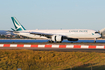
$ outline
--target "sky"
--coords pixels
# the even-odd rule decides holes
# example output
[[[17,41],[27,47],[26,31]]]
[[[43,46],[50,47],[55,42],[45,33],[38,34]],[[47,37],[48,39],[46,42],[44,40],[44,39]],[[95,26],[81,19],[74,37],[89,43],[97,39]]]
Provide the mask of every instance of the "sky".
[[[102,29],[105,28],[105,0],[0,0],[0,30],[11,30],[11,28],[14,28],[11,18],[12,17],[16,17],[21,24],[28,30],[41,29],[90,29],[97,30],[97,31]]]

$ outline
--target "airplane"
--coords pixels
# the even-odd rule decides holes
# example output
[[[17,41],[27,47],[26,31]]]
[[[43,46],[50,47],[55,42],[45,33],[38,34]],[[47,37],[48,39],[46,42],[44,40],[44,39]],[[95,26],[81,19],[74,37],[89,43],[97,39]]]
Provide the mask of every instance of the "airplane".
[[[91,39],[89,38],[94,39],[94,42],[96,42],[96,39],[101,37],[101,35],[99,34],[100,33],[94,30],[88,29],[59,29],[55,30],[57,29],[52,30],[54,29],[48,30],[49,29],[41,30],[38,29],[34,30],[27,30],[22,26],[24,25],[21,25],[17,19],[15,18],[17,17],[11,17],[12,20],[15,27],[15,29],[11,28],[13,31],[13,33],[19,35],[31,38],[40,39],[48,39],[49,41],[48,42],[52,43],[57,42],[55,43],[60,43],[65,39],[67,39],[69,41],[79,41],[77,40],[84,38],[82,39],[86,38],[84,39]]]

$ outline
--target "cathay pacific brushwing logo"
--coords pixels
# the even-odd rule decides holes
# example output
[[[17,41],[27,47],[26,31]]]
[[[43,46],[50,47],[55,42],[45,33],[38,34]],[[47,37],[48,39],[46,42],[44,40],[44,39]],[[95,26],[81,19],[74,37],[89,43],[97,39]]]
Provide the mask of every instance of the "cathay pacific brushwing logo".
[[[91,34],[94,35],[94,33]]]
[[[11,17],[12,20],[16,30],[14,31],[19,31],[26,30],[18,21],[15,17]]]
[[[18,24],[14,21],[14,23],[17,28],[16,27],[17,30],[22,27],[20,25],[16,25]]]

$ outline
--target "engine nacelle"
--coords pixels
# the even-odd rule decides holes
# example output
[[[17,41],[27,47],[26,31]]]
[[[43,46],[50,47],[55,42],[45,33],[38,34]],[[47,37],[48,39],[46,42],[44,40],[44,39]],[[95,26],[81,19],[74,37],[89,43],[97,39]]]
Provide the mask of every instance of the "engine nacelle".
[[[72,38],[68,38],[68,41],[78,41],[78,39]]]
[[[53,40],[51,41],[62,42],[63,40],[63,36],[57,35],[53,35],[51,39]]]

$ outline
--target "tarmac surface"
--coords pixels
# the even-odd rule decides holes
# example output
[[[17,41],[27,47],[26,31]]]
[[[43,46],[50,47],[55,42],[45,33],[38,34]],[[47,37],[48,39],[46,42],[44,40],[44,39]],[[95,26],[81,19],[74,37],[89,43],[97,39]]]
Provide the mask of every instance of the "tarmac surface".
[[[66,52],[73,52],[77,51],[84,52],[105,52],[105,49],[87,49],[73,48],[39,48],[25,47],[0,47],[0,49],[4,49],[7,50],[5,49],[10,50],[20,49],[18,50],[25,49],[37,51],[58,51],[61,52],[59,51]],[[44,42],[46,43],[0,43],[3,44],[27,44],[40,45],[38,44],[43,45],[45,44],[50,45],[48,44],[52,45],[50,44],[55,45],[94,45],[101,46],[105,46],[105,43],[50,43]]]
[[[50,43],[46,42],[38,43],[21,43],[23,42],[19,43],[10,43],[4,42],[6,43],[0,43],[1,44],[38,44],[36,45],[41,44],[39,45],[47,44],[60,45],[96,45],[101,46],[105,46],[105,43],[82,43],[84,42],[80,43],[65,43],[67,42],[59,43]]]
[[[74,42],[64,41],[61,43],[50,43],[46,42],[49,40],[31,40],[25,39],[27,40],[23,39],[24,40],[18,39],[20,40],[16,39],[17,40],[13,39],[15,40],[11,39],[1,39],[0,42],[0,44],[24,44],[29,45],[27,44],[36,45],[87,45],[100,46],[105,46],[105,41],[105,39],[100,39],[95,42],[97,43],[94,43],[94,40],[79,40],[78,42]],[[7,50],[5,49],[10,50],[20,49],[18,50],[25,49],[37,51],[58,51],[71,52],[75,51],[90,52],[105,52],[105,48],[105,47],[104,48],[104,49],[93,49],[95,48],[90,49],[86,48],[88,49],[84,48],[86,49],[80,48],[43,48],[39,47],[41,48],[37,48],[33,47],[35,48],[31,47],[0,47],[0,49],[4,49]]]
[[[65,52],[74,52],[78,51],[81,52],[101,52],[105,53],[105,49],[73,49],[61,48],[55,48],[57,49],[53,48],[29,48],[19,47],[15,47],[17,48],[13,47],[12,48],[10,47],[0,47],[0,49],[9,50],[20,50],[24,49],[25,50],[26,49],[36,51],[52,51]]]

